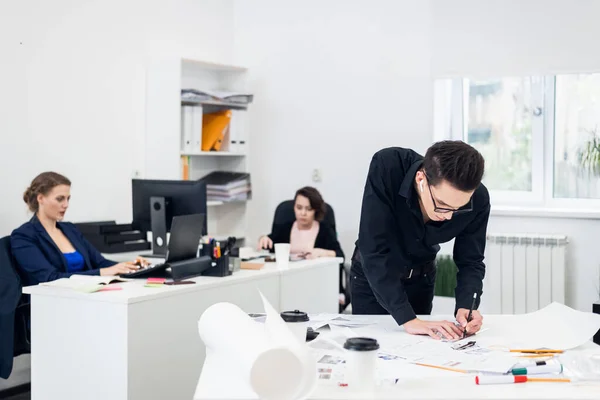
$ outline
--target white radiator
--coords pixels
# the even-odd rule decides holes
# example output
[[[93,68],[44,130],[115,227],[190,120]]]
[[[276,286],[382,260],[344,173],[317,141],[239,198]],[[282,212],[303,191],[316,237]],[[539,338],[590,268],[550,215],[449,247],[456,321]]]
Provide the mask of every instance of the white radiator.
[[[482,300],[482,308],[488,314],[518,314],[532,312],[544,307],[554,301],[564,303],[565,297],[565,278],[567,237],[563,235],[519,234],[502,235],[488,234],[485,254],[486,274],[484,281],[484,292]]]

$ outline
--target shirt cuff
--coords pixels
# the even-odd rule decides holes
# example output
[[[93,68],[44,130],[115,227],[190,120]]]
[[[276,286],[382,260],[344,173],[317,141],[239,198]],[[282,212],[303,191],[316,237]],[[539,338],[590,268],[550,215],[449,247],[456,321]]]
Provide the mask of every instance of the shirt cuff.
[[[468,310],[471,308],[473,300],[473,295],[474,291],[470,291],[455,295],[456,299],[455,316],[459,308],[463,308]],[[477,298],[475,304],[474,310],[478,309],[480,302],[481,292],[477,290]]]
[[[390,313],[399,326],[403,324],[416,318],[416,314],[414,312],[410,303],[406,302],[406,304]]]

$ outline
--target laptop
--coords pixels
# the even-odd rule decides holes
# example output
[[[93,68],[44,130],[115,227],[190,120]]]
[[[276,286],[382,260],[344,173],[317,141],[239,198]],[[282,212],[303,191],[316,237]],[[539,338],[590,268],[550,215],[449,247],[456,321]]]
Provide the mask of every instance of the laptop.
[[[122,278],[135,278],[146,277],[156,273],[164,271],[171,263],[197,257],[204,224],[205,214],[191,214],[189,215],[177,216],[173,217],[172,221],[170,237],[167,247],[167,253],[164,263],[152,264],[141,268],[137,271],[120,275]]]

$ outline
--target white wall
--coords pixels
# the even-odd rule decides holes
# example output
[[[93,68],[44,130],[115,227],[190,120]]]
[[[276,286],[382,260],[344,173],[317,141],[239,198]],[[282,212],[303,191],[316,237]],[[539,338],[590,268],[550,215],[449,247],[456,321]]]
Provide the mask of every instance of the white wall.
[[[485,76],[532,74],[600,70],[600,53],[594,50],[597,46],[597,39],[600,29],[597,17],[600,13],[600,2],[592,0],[454,0],[431,0],[431,27],[432,71],[435,76],[462,76],[466,75]]]
[[[356,240],[362,191],[370,158],[374,152],[386,146],[399,145],[424,150],[431,140],[432,120],[431,116],[432,86],[429,78],[428,11],[427,2],[389,0],[377,2],[376,7],[361,1],[323,1],[283,2],[262,0],[249,2],[235,2],[235,55],[237,63],[248,66],[255,98],[249,114],[252,135],[250,165],[253,176],[253,199],[251,203],[251,220],[256,222],[249,233],[253,243],[260,234],[268,233],[276,204],[292,197],[297,189],[305,185],[315,185],[334,208],[342,245],[349,258]],[[322,171],[322,182],[316,185],[310,180],[315,167]]]
[[[222,62],[231,62],[233,50],[233,0],[126,0],[29,0],[2,4],[0,15],[0,178],[3,183],[0,213],[0,235],[5,235],[29,218],[21,195],[33,177],[44,170],[55,170],[68,176],[73,182],[71,208],[66,218],[73,221],[111,219],[121,222],[131,222],[131,207],[130,180],[135,170],[144,173],[144,141],[145,61],[148,56],[176,54]]]

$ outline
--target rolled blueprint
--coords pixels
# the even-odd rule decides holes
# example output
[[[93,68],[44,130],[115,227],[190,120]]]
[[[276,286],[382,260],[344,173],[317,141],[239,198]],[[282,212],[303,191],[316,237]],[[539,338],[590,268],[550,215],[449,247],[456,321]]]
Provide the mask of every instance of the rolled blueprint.
[[[243,397],[243,390],[251,391],[252,397],[269,400],[297,400],[307,398],[316,386],[316,361],[309,355],[307,347],[298,342],[281,317],[261,294],[267,317],[265,323],[256,322],[238,307],[230,303],[218,303],[210,307],[204,312],[199,321],[199,333],[208,350],[203,372],[214,374],[217,368],[227,377],[227,386],[237,385],[239,395]]]

